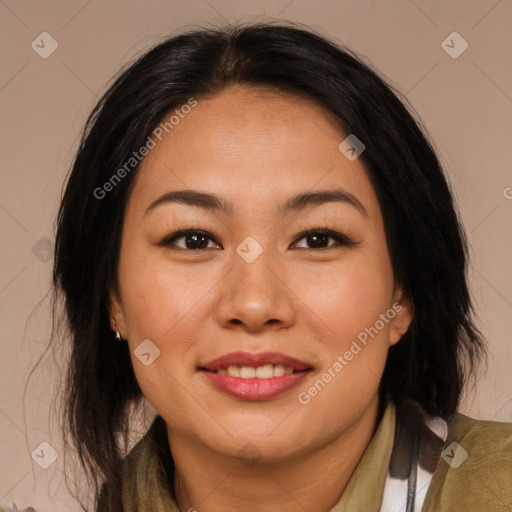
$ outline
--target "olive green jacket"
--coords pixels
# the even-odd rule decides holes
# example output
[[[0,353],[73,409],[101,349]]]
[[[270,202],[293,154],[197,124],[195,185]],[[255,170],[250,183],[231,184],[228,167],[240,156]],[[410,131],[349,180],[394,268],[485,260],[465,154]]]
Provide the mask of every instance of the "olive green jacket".
[[[375,433],[338,501],[328,512],[393,512],[411,510],[425,512],[497,512],[512,511],[512,424],[475,420],[461,414],[455,414],[446,421],[433,417],[424,432],[416,436],[421,427],[408,428],[414,421],[398,421],[399,416],[393,404],[388,404],[382,415]],[[164,472],[155,439],[162,441],[166,422],[158,415],[149,431],[137,444],[126,458],[123,477],[124,487],[122,500],[124,512],[179,512],[168,488],[169,475]],[[410,444],[403,439],[417,439],[416,449],[410,457],[406,447]],[[97,512],[108,512],[100,505]],[[19,512],[35,512],[32,508]],[[0,512],[8,511],[0,507]]]

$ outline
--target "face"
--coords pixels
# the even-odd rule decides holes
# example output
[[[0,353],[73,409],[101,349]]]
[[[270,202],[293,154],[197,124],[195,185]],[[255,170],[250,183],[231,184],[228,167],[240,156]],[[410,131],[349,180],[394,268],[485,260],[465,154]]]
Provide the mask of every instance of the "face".
[[[360,159],[350,161],[337,147],[346,137],[329,113],[313,101],[286,94],[238,87],[201,99],[162,139],[141,164],[126,208],[118,273],[119,290],[111,295],[111,312],[123,337],[128,340],[135,374],[146,399],[167,422],[170,440],[183,438],[227,456],[236,456],[249,442],[256,446],[260,456],[273,460],[314,449],[339,437],[375,402],[388,350],[410,325],[409,307],[394,279],[378,200]]]

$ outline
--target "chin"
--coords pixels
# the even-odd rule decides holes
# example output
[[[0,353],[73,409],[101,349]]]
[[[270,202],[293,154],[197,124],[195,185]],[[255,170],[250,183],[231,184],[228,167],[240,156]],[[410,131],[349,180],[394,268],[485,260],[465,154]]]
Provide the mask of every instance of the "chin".
[[[237,427],[227,429],[229,433],[222,430],[221,436],[217,424],[206,432],[198,433],[203,443],[219,454],[240,459],[251,459],[272,462],[290,458],[297,455],[314,442],[305,435],[304,423],[293,425],[280,425],[286,415],[282,415],[277,421],[270,421],[256,426],[230,422]],[[227,424],[219,420],[222,425]],[[211,435],[215,429],[215,435]]]

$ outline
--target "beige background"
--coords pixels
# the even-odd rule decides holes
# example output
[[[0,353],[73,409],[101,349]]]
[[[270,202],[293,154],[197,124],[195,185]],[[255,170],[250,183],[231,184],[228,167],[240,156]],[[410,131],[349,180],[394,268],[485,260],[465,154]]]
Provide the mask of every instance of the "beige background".
[[[512,421],[512,352],[509,347],[512,324],[512,143],[512,2],[508,0],[411,1],[285,0],[246,1],[236,0],[110,1],[92,0],[56,1],[0,0],[1,48],[0,100],[2,116],[0,195],[0,383],[0,505],[35,506],[39,511],[78,511],[78,506],[68,497],[62,479],[62,455],[49,469],[42,469],[30,455],[42,442],[48,442],[60,455],[59,432],[49,419],[59,367],[47,357],[25,386],[30,372],[48,343],[50,328],[49,296],[53,226],[63,181],[70,165],[85,118],[113,75],[136,55],[166,36],[193,24],[219,23],[280,18],[304,23],[364,55],[400,92],[404,93],[429,130],[455,191],[472,250],[471,283],[481,328],[490,342],[489,370],[466,399],[461,411],[479,418]],[[42,32],[47,32],[58,42],[58,49],[44,60],[30,46]],[[455,30],[470,44],[456,60],[446,53],[441,43]]]

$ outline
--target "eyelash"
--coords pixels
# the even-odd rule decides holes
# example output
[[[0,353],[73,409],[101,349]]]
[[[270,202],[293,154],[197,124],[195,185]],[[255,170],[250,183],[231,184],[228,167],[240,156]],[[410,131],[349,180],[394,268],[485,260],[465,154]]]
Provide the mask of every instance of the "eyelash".
[[[346,246],[352,246],[357,244],[350,236],[331,230],[327,228],[313,228],[300,233],[294,240],[292,243],[294,245],[299,241],[310,236],[317,235],[326,236],[335,240],[337,244],[326,246],[328,247],[317,249],[322,250],[339,247]],[[312,248],[308,248],[305,250],[317,250]]]
[[[315,235],[326,236],[335,240],[336,244],[329,245],[326,247],[316,248],[301,248],[298,250],[308,250],[319,251],[338,247],[351,246],[358,244],[351,237],[329,229],[327,228],[314,228],[302,232],[296,237],[292,243],[293,246],[303,239]],[[193,234],[203,236],[213,241],[218,245],[222,247],[221,244],[216,241],[214,237],[207,232],[197,229],[184,229],[175,232],[161,240],[158,245],[164,247],[170,248],[174,250],[179,250],[189,252],[197,252],[209,249],[190,249],[179,247],[169,247],[178,240]]]

